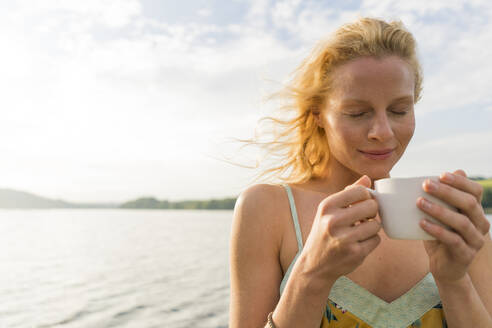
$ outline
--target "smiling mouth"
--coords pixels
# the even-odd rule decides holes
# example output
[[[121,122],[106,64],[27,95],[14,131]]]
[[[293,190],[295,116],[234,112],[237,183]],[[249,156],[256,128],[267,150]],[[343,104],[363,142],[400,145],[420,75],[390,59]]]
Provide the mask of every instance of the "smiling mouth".
[[[363,154],[366,157],[370,159],[378,160],[385,159],[391,156],[394,151],[394,149],[385,149],[383,150],[379,150],[363,151],[359,150],[359,152]]]

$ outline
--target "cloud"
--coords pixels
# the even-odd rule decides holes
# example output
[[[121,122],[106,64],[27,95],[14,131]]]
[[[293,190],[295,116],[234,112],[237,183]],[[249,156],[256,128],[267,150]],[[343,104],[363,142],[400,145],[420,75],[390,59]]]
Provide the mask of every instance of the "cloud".
[[[471,132],[458,135],[441,138],[436,138],[427,142],[416,144],[410,144],[408,149],[402,160],[397,166],[394,171],[394,176],[437,175],[445,171],[453,171],[459,169],[463,169],[469,175],[481,175],[490,176],[490,155],[488,151],[492,137],[492,132],[487,131],[481,132]]]
[[[203,17],[207,17],[211,16],[212,12],[213,11],[209,8],[203,8],[197,11],[197,13],[198,15]]]
[[[0,124],[0,134],[4,140],[11,141],[0,146],[4,158],[0,168],[13,173],[2,183],[35,191],[47,190],[52,195],[57,190],[69,190],[75,178],[83,190],[83,184],[95,183],[86,176],[96,177],[102,181],[118,181],[116,169],[111,177],[107,170],[99,174],[94,169],[106,162],[151,161],[203,160],[205,150],[210,148],[209,140],[217,133],[233,134],[238,128],[224,126],[225,117],[253,118],[259,99],[251,96],[259,91],[257,68],[268,65],[271,61],[283,62],[293,54],[269,34],[254,38],[258,29],[230,30],[211,24],[188,23],[179,25],[156,21],[143,16],[138,6],[124,5],[119,13],[113,13],[118,19],[109,17],[114,3],[89,2],[81,6],[74,2],[52,2],[30,7],[24,2],[1,25],[3,35],[9,36],[10,50],[2,52],[0,68],[3,73],[0,83],[7,92],[0,100],[0,105],[7,110]],[[199,41],[203,38],[222,31],[238,36],[228,44],[211,47]],[[24,27],[18,17],[25,17],[33,26],[40,23],[39,28]],[[112,29],[119,28],[117,33],[105,35],[102,27]],[[128,25],[136,28],[130,33],[123,28]],[[135,165],[134,172],[141,170]]]
[[[285,22],[287,22],[294,18],[301,2],[300,0],[285,0],[276,2],[272,10],[272,18],[276,25],[277,26],[285,26]]]
[[[141,13],[141,3],[137,0],[108,0],[104,1],[96,0],[87,0],[82,2],[74,0],[49,0],[41,1],[19,0],[15,3],[17,4],[17,13],[21,15],[23,19],[30,18],[52,17],[56,14],[58,18],[62,17],[74,23],[85,22],[87,27],[96,24],[101,24],[108,27],[115,28],[119,28],[128,24],[133,18]]]
[[[3,183],[36,191],[65,192],[73,187],[72,182],[75,178],[81,190],[97,182],[112,184],[145,170],[158,181],[171,181],[164,176],[172,171],[174,181],[187,179],[187,172],[178,172],[181,161],[205,163],[211,171],[221,172],[221,163],[214,168],[207,155],[217,155],[222,137],[252,136],[256,120],[274,105],[261,103],[261,97],[280,86],[264,80],[283,81],[300,62],[316,42],[341,24],[364,14],[401,17],[417,38],[425,67],[424,99],[419,106],[419,112],[443,111],[470,106],[491,107],[489,89],[492,68],[486,64],[492,53],[491,5],[486,2],[443,2],[437,7],[434,2],[415,2],[365,1],[357,8],[337,4],[327,6],[315,1],[278,1],[258,0],[251,2],[249,10],[226,24],[207,20],[167,22],[145,14],[144,3],[135,0],[121,1],[18,1],[15,6],[0,13],[0,38],[4,46],[0,56],[0,87],[5,91],[0,100],[0,106],[5,109],[0,124],[0,138],[10,141],[0,145],[4,160],[0,165],[0,169],[13,173]],[[203,17],[220,15],[218,8],[198,7],[196,12]],[[127,178],[136,186],[143,183],[139,177]],[[431,155],[433,145],[419,151]],[[92,193],[85,191],[80,197],[88,200]],[[228,190],[238,190],[229,183]],[[156,181],[151,190],[159,189]]]
[[[458,153],[482,151],[490,147],[490,143],[492,139],[492,131],[482,131],[478,132],[471,132],[443,138],[437,138],[421,144],[414,149],[415,152],[439,149],[445,151],[450,151]]]
[[[272,1],[270,0],[253,0],[248,3],[250,3],[250,7],[246,14],[246,19],[249,25],[256,28],[265,28],[269,14],[270,5]]]
[[[393,15],[398,16],[411,12],[417,16],[422,16],[448,10],[457,11],[461,10],[465,5],[464,1],[456,0],[449,1],[445,0],[430,1],[422,0],[418,0],[409,2],[386,0],[363,0],[361,6],[361,11],[370,10],[373,15],[380,16],[387,16],[389,12]]]

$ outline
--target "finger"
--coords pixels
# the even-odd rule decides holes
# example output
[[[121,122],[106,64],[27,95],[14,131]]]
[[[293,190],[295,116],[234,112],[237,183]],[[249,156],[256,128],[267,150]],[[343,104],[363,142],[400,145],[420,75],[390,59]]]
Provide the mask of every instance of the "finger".
[[[337,227],[349,234],[350,228],[358,223],[367,219],[373,219],[377,215],[378,209],[378,204],[373,198],[364,200],[345,208],[341,208],[337,209],[336,215],[332,218],[332,228]]]
[[[377,234],[370,238],[359,242],[359,244],[363,253],[364,257],[368,255],[370,253],[378,246],[381,241],[381,239],[379,235]]]
[[[325,207],[329,206],[340,207],[344,208],[350,205],[364,200],[371,199],[371,195],[364,186],[357,185],[359,186],[350,186],[346,189],[330,196],[324,199],[320,204],[321,206]]]
[[[440,175],[440,181],[455,188],[464,192],[472,194],[476,198],[478,202],[480,202],[483,194],[483,187],[478,183],[474,181],[468,179],[467,177],[457,173],[452,173],[446,172]]]
[[[366,175],[364,175],[361,177],[355,182],[353,184],[346,187],[343,189],[346,189],[352,186],[359,185],[367,187],[371,187],[371,179]]]
[[[356,203],[348,207],[341,210],[340,219],[342,226],[346,226],[349,227],[355,225],[359,221],[364,221],[367,219],[375,218],[378,212],[378,204],[375,200],[371,198]]]
[[[467,177],[467,175],[464,170],[459,169],[455,171],[452,173],[460,175],[464,177]]]
[[[368,221],[351,228],[350,230],[348,240],[357,242],[366,240],[371,238],[378,233],[381,228],[381,224],[375,220],[371,221]]]
[[[448,251],[459,259],[463,262],[468,263],[472,260],[473,254],[468,246],[461,236],[444,228],[425,219],[420,221],[420,226],[428,233],[433,236],[439,241],[445,245]]]
[[[486,220],[484,215],[482,206],[472,194],[459,190],[447,184],[428,179],[423,183],[423,189],[428,193],[461,210],[483,234],[487,233],[485,230],[485,224],[484,220]]]
[[[483,233],[476,228],[469,218],[462,214],[448,209],[422,197],[418,197],[417,203],[420,209],[434,218],[453,229],[460,235],[468,245],[477,250],[481,248],[483,244]]]

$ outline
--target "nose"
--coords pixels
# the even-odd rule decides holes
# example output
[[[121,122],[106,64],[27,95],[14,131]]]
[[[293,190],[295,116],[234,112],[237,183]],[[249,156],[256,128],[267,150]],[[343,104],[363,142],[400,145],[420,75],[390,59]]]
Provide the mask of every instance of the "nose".
[[[372,140],[385,141],[393,137],[394,135],[391,125],[386,113],[382,114],[376,115],[375,116],[372,121],[372,123],[368,134],[368,138]]]

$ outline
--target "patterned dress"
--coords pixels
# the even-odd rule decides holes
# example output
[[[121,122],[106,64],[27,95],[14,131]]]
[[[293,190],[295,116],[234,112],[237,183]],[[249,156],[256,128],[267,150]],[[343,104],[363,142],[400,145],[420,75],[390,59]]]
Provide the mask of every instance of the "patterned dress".
[[[371,326],[350,312],[341,308],[335,303],[329,300],[329,304],[327,305],[325,314],[324,314],[320,328],[332,327],[335,328],[362,328],[379,327],[375,325]],[[410,328],[415,327],[440,327],[447,328],[447,324],[443,315],[441,302],[427,312],[420,318],[414,321],[409,325],[401,327],[406,327]],[[381,327],[388,327],[390,326],[384,325]]]
[[[346,277],[340,277],[332,288],[320,328],[346,328],[350,327],[365,328],[372,328],[399,327],[403,328],[420,327],[424,328],[429,327],[447,327],[437,288],[430,272],[409,291],[402,296],[390,303],[385,302],[365,289],[359,286]]]

